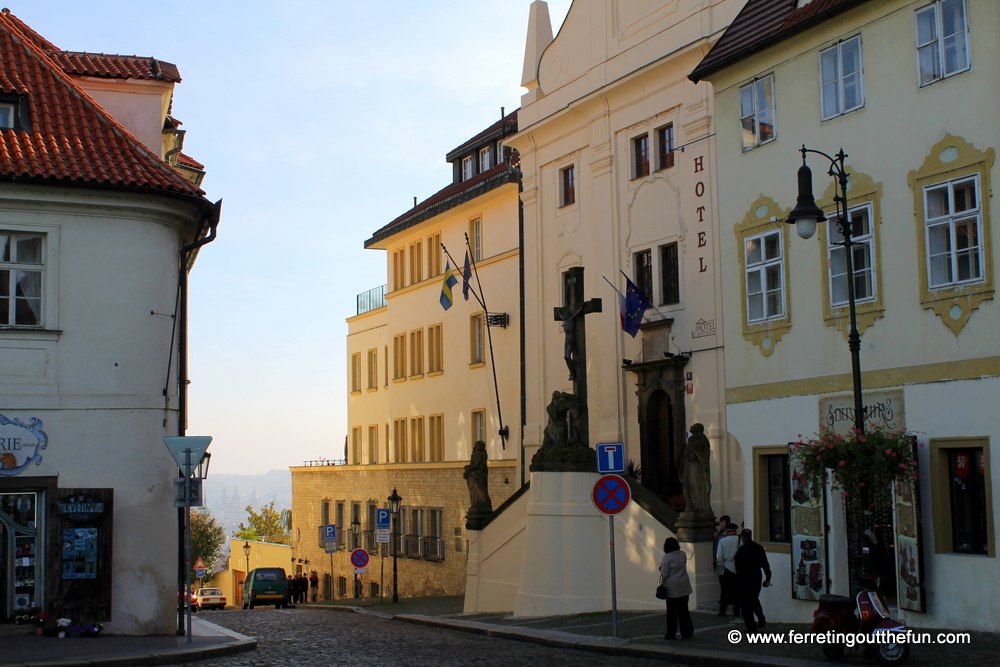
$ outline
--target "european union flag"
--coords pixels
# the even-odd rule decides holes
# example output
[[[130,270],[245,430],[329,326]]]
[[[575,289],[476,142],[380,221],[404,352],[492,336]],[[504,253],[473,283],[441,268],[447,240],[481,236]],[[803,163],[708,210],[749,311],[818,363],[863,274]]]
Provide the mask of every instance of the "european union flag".
[[[450,268],[450,263],[446,261],[445,277],[443,281],[440,302],[443,308],[447,311],[453,304],[453,298],[452,289],[458,282]]]
[[[627,286],[624,304],[619,303],[623,306],[621,313],[622,325],[623,330],[634,338],[638,332],[644,316],[644,312],[650,303],[649,299],[626,275]]]

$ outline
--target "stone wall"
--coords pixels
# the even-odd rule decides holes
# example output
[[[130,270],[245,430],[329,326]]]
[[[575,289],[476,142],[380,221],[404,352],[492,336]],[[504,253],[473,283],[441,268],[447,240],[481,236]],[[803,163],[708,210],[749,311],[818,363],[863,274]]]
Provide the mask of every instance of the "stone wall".
[[[368,525],[368,503],[372,502],[383,508],[388,506],[386,499],[395,487],[401,497],[404,512],[412,508],[442,509],[444,556],[442,560],[398,556],[398,592],[401,597],[441,595],[463,595],[465,589],[468,537],[465,528],[465,514],[469,505],[468,487],[462,476],[465,462],[292,467],[293,572],[301,558],[303,570],[316,570],[322,582],[324,574],[333,576],[333,597],[342,598],[337,582],[339,577],[347,577],[347,597],[352,597],[353,568],[346,548],[332,554],[326,554],[320,543],[318,526],[322,525],[323,500],[330,500],[330,523],[337,523],[336,508],[338,502],[344,502],[344,521],[337,531],[350,531],[352,503],[361,503],[362,532],[375,528]],[[516,491],[516,460],[490,461],[489,468],[489,490],[494,509]],[[390,596],[392,588],[392,556],[382,558],[373,552],[367,574],[362,575],[366,593],[371,592],[370,583],[375,582],[383,584],[383,595]],[[430,514],[425,511],[425,526]],[[347,545],[346,535],[340,543]]]

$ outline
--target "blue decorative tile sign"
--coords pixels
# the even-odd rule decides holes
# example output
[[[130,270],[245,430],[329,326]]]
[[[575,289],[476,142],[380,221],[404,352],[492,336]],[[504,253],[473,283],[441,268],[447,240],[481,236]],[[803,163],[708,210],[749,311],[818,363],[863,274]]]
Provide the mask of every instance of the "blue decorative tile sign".
[[[40,465],[42,458],[41,451],[47,447],[47,436],[42,429],[42,422],[34,416],[25,422],[16,417],[12,419],[0,414],[0,476],[12,476],[21,473],[32,464]]]

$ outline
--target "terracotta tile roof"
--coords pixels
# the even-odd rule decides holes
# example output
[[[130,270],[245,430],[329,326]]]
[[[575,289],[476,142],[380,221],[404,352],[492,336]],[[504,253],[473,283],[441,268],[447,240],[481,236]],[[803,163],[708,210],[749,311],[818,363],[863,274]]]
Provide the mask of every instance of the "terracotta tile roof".
[[[380,241],[441,213],[492,190],[506,183],[517,183],[521,173],[504,162],[465,181],[449,185],[414,207],[377,231],[365,243],[366,249]]]
[[[175,83],[182,81],[176,65],[149,57],[129,56],[61,51],[56,50],[48,53],[68,74],[112,78],[127,78],[147,80],[159,80]]]
[[[0,14],[0,91],[18,95],[28,110],[18,128],[0,130],[0,177],[49,179],[59,182],[74,182],[145,187],[194,195],[204,194],[199,188],[176,172],[145,147],[68,76],[60,64],[50,56],[50,45],[5,9]]]
[[[180,153],[177,160],[179,164],[196,169],[204,170],[205,165],[192,158],[184,153]]]
[[[691,80],[697,82],[709,75],[756,52],[766,48],[847,10],[870,0],[814,0],[797,9],[797,0],[749,0],[715,45],[689,76]]]

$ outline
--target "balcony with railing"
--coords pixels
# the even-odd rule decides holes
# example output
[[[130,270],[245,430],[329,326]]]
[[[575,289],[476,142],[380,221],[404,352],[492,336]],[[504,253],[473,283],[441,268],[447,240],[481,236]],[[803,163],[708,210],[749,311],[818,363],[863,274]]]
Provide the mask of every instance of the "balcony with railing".
[[[386,306],[386,293],[387,285],[382,285],[361,293],[357,295],[357,316],[379,308]]]
[[[443,540],[433,537],[421,537],[422,544],[423,556],[429,560],[444,560],[444,544]]]

